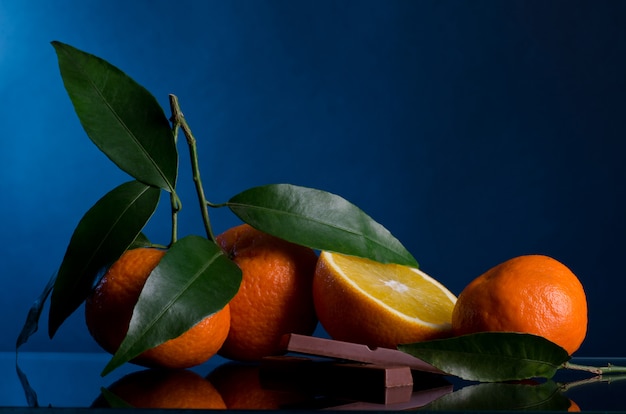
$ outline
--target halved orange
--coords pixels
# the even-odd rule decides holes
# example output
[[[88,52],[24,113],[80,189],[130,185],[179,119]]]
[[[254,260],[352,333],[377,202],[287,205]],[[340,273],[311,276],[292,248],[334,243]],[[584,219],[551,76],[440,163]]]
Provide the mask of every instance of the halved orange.
[[[362,258],[323,251],[320,255],[313,280],[313,292],[316,311],[323,327],[333,339],[364,344],[374,347],[395,348],[399,344],[416,342],[452,336],[451,319],[456,297],[442,284],[419,269],[395,264],[385,264]]]

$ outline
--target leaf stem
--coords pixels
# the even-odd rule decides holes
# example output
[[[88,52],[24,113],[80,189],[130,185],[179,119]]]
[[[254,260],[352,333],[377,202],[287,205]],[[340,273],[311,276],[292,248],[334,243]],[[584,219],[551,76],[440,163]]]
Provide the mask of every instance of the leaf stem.
[[[230,204],[228,202],[222,203],[212,203],[208,201],[206,203],[208,207],[215,208],[219,208],[226,207]]]
[[[169,247],[174,244],[177,240],[178,236],[178,212],[182,209],[182,205],[180,200],[176,193],[172,191],[170,194],[170,199],[172,214],[172,222],[171,237],[171,241]]]
[[[200,175],[198,158],[196,141],[190,128],[186,121],[179,105],[178,99],[175,95],[171,94],[169,96],[170,105],[172,113],[172,120],[173,124],[178,126],[183,130],[190,152],[191,164],[193,179],[198,197],[203,220],[207,237],[210,241],[215,241],[215,237],[212,230],[207,207],[208,203],[205,196]]]
[[[561,366],[565,369],[577,370],[582,371],[589,372],[598,375],[617,374],[621,374],[626,373],[626,367],[620,366],[615,366],[611,364],[607,364],[607,366],[603,367],[599,367],[584,365],[577,364],[566,362]]]
[[[177,241],[178,235],[178,214],[182,207],[182,203],[180,199],[174,190],[170,191],[171,217],[172,221],[171,232],[171,239],[169,247],[170,247]],[[172,115],[172,122],[173,124],[172,128],[174,139],[175,146],[178,142],[178,135],[180,124],[177,118]]]

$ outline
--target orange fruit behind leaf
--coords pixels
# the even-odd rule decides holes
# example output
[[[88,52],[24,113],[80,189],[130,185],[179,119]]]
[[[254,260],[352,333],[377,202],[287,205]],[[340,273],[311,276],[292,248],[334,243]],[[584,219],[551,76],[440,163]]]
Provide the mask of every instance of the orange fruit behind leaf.
[[[456,335],[466,334],[484,331],[503,331],[528,333],[542,336],[562,347],[571,355],[578,349],[586,336],[587,322],[587,302],[583,286],[571,270],[555,259],[542,255],[525,255],[508,260],[492,268],[472,281],[460,294],[452,315],[452,326]]]
[[[263,357],[283,353],[279,346],[281,337],[286,333],[312,334],[317,323],[312,297],[312,277],[318,257],[312,249],[291,243],[255,229],[246,223],[232,228],[219,235],[217,241],[224,251],[242,270],[242,281],[238,292],[229,304],[231,311],[231,323],[229,335],[218,354],[231,359],[245,361],[258,360]]]
[[[151,272],[157,265],[165,253],[165,251],[151,248],[140,248],[126,251],[107,271],[85,303],[85,318],[89,331],[98,344],[109,353],[115,353],[126,335],[134,307],[145,283]],[[227,304],[223,309],[205,318],[182,335],[144,352],[131,362],[151,367],[186,368],[201,364],[217,353],[227,336],[230,324],[230,310]]]

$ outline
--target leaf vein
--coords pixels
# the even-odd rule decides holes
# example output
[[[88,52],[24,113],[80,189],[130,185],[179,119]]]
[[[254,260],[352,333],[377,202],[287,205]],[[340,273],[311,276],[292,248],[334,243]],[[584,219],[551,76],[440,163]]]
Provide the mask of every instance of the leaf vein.
[[[378,242],[374,239],[363,234],[359,233],[351,228],[343,226],[339,226],[329,221],[317,220],[308,216],[304,216],[285,211],[282,211],[267,207],[240,203],[229,202],[228,205],[232,207],[240,207],[262,211],[268,211],[280,216],[286,216],[299,218],[314,223],[324,225],[331,228],[338,229],[355,236],[359,236],[366,240],[395,253],[400,254],[400,252],[387,248],[389,247]]]
[[[126,132],[128,135],[139,149],[142,154],[153,166],[159,175],[167,183],[169,191],[173,191],[173,183],[170,182],[166,174],[160,167],[156,161],[152,158],[139,139],[132,131],[127,124],[114,108],[111,105],[100,88],[82,64],[71,59],[71,55],[64,50],[69,59],[85,77],[105,106]],[[107,78],[104,83],[108,82]]]

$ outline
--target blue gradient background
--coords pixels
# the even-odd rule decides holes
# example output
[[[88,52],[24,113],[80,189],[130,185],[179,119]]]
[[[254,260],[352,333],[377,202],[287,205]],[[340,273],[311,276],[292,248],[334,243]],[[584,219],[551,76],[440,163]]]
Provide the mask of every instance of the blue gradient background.
[[[578,355],[622,356],[626,340],[623,328],[625,223],[626,3],[618,1],[260,1],[140,1],[0,0],[0,112],[3,124],[0,140],[1,243],[0,274],[4,283],[0,301],[0,350],[11,351],[28,309],[62,259],[69,238],[80,217],[100,196],[127,179],[85,136],[64,90],[50,41],[59,40],[99,56],[116,65],[153,93],[169,114],[167,95],[175,92],[198,139],[205,188],[210,200],[218,203],[251,186],[284,182],[324,189],[348,198],[385,226],[416,256],[422,268],[457,293],[473,278],[502,261],[521,254],[540,253],[553,256],[568,265],[586,286],[590,309],[589,335]],[[99,351],[85,329],[81,311],[68,320],[52,341],[43,328],[24,348],[32,350]],[[180,234],[203,233],[184,151],[179,185],[184,205]],[[167,241],[169,221],[161,208],[146,231],[154,241]],[[231,213],[219,210],[212,213],[217,233],[239,222]]]

